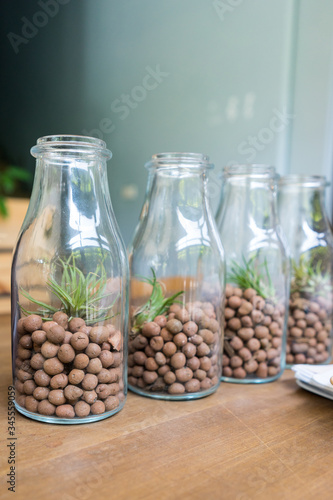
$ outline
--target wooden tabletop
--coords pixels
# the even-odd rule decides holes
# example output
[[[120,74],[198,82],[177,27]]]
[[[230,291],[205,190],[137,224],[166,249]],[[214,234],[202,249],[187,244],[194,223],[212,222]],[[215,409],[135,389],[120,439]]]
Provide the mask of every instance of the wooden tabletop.
[[[16,413],[16,493],[9,492],[6,475],[9,471],[8,457],[9,453],[7,423],[7,389],[11,382],[10,357],[10,321],[8,316],[0,316],[1,452],[1,485],[0,497],[30,500],[84,500],[88,499],[161,500],[245,500],[260,499],[277,500],[331,499],[333,488],[333,401],[315,395],[298,388],[291,371],[287,370],[280,380],[269,384],[253,385],[221,384],[216,394],[200,400],[185,402],[171,402],[154,400],[129,393],[124,409],[112,418],[90,424],[70,426],[43,424]]]

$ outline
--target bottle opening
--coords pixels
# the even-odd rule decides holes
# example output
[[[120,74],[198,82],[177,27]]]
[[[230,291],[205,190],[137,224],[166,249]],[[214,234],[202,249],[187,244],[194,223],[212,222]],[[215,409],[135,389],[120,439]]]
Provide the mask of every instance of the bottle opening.
[[[260,177],[265,178],[276,178],[277,174],[274,166],[263,164],[237,164],[233,165],[224,167],[223,172],[223,176],[246,176],[260,178]]]
[[[324,176],[310,175],[309,176],[305,175],[288,175],[280,178],[279,181],[279,185],[281,188],[289,186],[295,187],[316,188],[325,188],[331,185]]]
[[[189,168],[210,169],[215,166],[209,162],[209,156],[204,154],[199,153],[179,152],[170,152],[168,153],[161,153],[153,155],[151,160],[145,164],[146,169],[155,168]]]
[[[42,137],[37,140],[37,144],[31,148],[31,154],[35,157],[37,157],[48,153],[58,155],[83,153],[81,154],[99,155],[109,159],[112,157],[111,151],[106,148],[106,143],[100,139],[94,137],[74,135],[68,135],[64,134],[62,135],[51,135]]]

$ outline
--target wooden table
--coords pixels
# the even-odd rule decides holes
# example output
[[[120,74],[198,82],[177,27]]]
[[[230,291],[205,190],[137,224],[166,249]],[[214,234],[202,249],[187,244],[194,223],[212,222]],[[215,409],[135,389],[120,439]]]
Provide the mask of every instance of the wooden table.
[[[93,424],[70,426],[43,424],[16,414],[16,437],[17,469],[16,493],[8,492],[5,477],[9,470],[7,440],[7,388],[11,384],[10,365],[10,322],[8,316],[0,316],[1,443],[1,486],[0,497],[30,500],[84,500],[88,499],[161,500],[189,499],[194,500],[212,500],[289,499],[293,500],[316,499],[324,500],[333,498],[333,402],[298,388],[291,371],[287,370],[280,380],[269,384],[247,386],[223,383],[215,394],[204,399],[187,402],[169,402],[140,397],[130,393],[123,411],[110,418]]]

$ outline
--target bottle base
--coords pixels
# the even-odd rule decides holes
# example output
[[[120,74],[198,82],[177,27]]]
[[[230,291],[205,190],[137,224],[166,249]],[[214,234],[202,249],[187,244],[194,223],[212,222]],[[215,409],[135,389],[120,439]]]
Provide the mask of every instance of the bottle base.
[[[189,400],[200,399],[208,396],[215,392],[219,388],[220,382],[218,384],[204,391],[193,393],[188,393],[176,395],[177,394],[157,393],[151,393],[144,391],[139,388],[129,385],[128,387],[132,392],[145,397],[162,400],[175,401],[184,401]]]
[[[123,401],[117,408],[108,412],[98,415],[92,415],[85,417],[77,417],[69,419],[52,416],[43,415],[38,413],[31,412],[22,407],[15,402],[15,407],[18,412],[29,418],[40,422],[47,423],[65,425],[71,425],[92,423],[101,420],[108,418],[112,416],[121,411],[124,405],[125,401]]]
[[[239,384],[260,384],[272,382],[280,378],[283,372],[281,372],[276,375],[272,377],[252,379],[237,379],[229,377],[222,376],[221,379],[222,382],[232,383]]]

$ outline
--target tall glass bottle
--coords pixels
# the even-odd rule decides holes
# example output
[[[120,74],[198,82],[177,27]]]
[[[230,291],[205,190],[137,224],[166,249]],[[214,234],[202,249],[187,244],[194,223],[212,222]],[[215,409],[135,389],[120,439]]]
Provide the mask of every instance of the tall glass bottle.
[[[224,286],[224,262],[223,251],[206,196],[207,171],[212,167],[207,156],[191,153],[167,153],[154,155],[146,167],[149,171],[148,186],[144,213],[139,222],[129,253],[131,283],[130,294],[130,331],[128,372],[129,387],[138,394],[163,399],[190,399],[206,396],[218,388],[221,372],[221,328]]]
[[[227,272],[224,349],[223,360],[223,380],[234,382],[254,383],[267,382],[277,379],[282,373],[285,363],[285,335],[286,309],[289,291],[289,261],[279,233],[276,210],[276,176],[274,167],[258,165],[238,165],[224,168],[221,199],[217,214],[217,225],[225,249]]]
[[[34,184],[28,211],[19,235],[13,257],[12,272],[12,324],[13,374],[16,391],[16,408],[26,416],[41,421],[59,423],[85,423],[108,417],[123,408],[126,394],[128,290],[128,267],[126,253],[113,212],[107,182],[106,162],[111,156],[104,142],[94,138],[78,136],[47,136],[39,139],[31,151],[37,159]]]
[[[325,208],[325,188],[330,185],[323,176],[286,176],[279,181],[279,214],[282,226],[289,245],[292,259],[290,300],[289,311],[287,345],[287,361],[288,365],[301,363],[312,364],[328,363],[331,359],[333,334],[332,324],[333,316],[333,239],[332,231]]]

